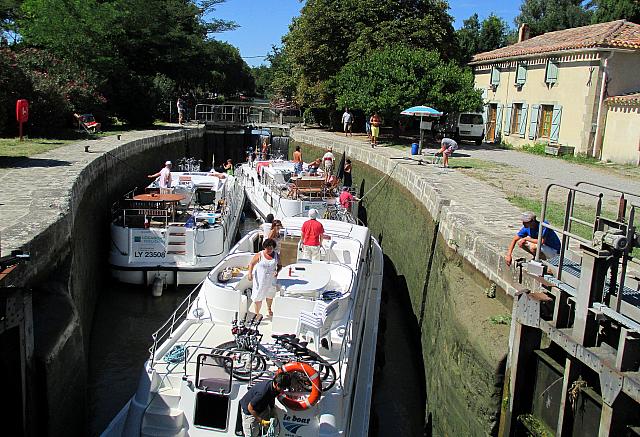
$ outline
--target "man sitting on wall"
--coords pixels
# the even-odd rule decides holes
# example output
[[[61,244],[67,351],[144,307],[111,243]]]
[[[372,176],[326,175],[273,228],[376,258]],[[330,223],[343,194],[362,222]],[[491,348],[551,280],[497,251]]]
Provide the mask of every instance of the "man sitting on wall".
[[[507,250],[505,261],[508,266],[512,264],[512,253],[516,244],[522,249],[533,255],[536,254],[539,232],[540,223],[537,219],[535,213],[528,211],[523,213],[521,217],[523,226],[513,238]],[[540,252],[543,259],[551,258],[559,254],[561,247],[561,243],[558,237],[553,230],[543,226]]]

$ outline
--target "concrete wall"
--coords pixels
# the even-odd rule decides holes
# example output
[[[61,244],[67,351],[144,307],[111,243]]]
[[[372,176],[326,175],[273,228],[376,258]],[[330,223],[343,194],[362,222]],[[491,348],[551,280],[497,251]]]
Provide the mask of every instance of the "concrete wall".
[[[526,82],[520,87],[515,87],[516,61],[474,66],[475,86],[486,91],[485,104],[496,103],[505,107],[510,107],[515,103],[528,103],[528,108],[525,134],[523,138],[517,131],[505,136],[505,118],[503,110],[502,125],[503,141],[518,147],[538,141],[549,141],[542,139],[530,139],[530,117],[532,105],[562,105],[562,112],[558,142],[562,145],[574,146],[577,153],[585,153],[592,147],[593,135],[592,125],[596,122],[601,73],[600,62],[596,55],[584,55],[559,57],[559,69],[557,82],[549,87],[545,82],[546,58],[526,60],[527,70]],[[495,91],[490,87],[491,67],[496,66],[501,70],[500,82]]]
[[[640,91],[640,77],[637,73],[640,69],[640,51],[636,51],[631,53],[623,53],[617,52],[612,56],[608,62],[608,70],[609,80],[606,92],[607,96],[615,96]]]
[[[640,105],[626,106],[613,103],[606,107],[606,121],[601,159],[605,161],[610,161],[625,164],[640,165]]]
[[[146,175],[157,171],[166,159],[174,160],[203,150],[203,129],[143,133],[130,141],[117,141],[113,138],[105,138],[97,142],[90,142],[92,153],[84,153],[81,145],[72,145],[48,153],[67,154],[70,168],[50,169],[48,176],[57,183],[65,183],[68,191],[65,197],[59,190],[54,193],[60,212],[53,215],[37,214],[47,207],[30,201],[22,201],[31,211],[32,222],[19,222],[3,230],[3,249],[22,248],[30,252],[32,261],[19,267],[10,278],[13,284],[33,289],[33,296],[36,385],[38,396],[38,411],[31,421],[37,424],[37,434],[54,436],[85,435],[87,360],[87,351],[96,299],[108,274],[106,261],[110,243],[109,228],[111,204],[134,186],[143,187],[149,183]],[[53,184],[44,180],[33,183]],[[39,201],[51,202],[43,196]]]
[[[353,179],[360,196],[368,192],[358,213],[381,243],[385,254],[385,276],[391,273],[395,281],[387,289],[410,303],[409,313],[404,316],[402,336],[415,337],[422,353],[422,378],[409,379],[410,370],[419,360],[410,356],[402,357],[397,365],[389,354],[381,360],[388,366],[404,366],[406,374],[389,385],[394,391],[394,400],[385,406],[385,413],[394,408],[394,414],[407,418],[401,422],[402,429],[385,428],[386,423],[374,421],[377,435],[420,435],[406,408],[395,404],[406,402],[408,406],[414,402],[406,385],[424,384],[424,420],[428,431],[436,435],[484,436],[496,433],[501,400],[503,371],[508,345],[509,326],[492,324],[489,317],[508,314],[511,310],[510,298],[504,291],[498,290],[499,299],[487,299],[484,291],[491,286],[488,275],[478,271],[481,264],[495,259],[478,244],[474,250],[466,250],[473,239],[470,228],[463,226],[447,212],[448,202],[426,183],[423,190],[406,188],[416,182],[409,171],[394,171],[394,162],[362,149],[346,147],[353,162]],[[292,136],[302,148],[304,160],[308,161],[324,153],[324,149],[307,145],[332,146],[338,160],[344,147],[338,143],[329,144],[311,134],[295,131]],[[385,396],[374,388],[374,404],[378,403],[375,396]],[[463,213],[457,207],[455,214]]]

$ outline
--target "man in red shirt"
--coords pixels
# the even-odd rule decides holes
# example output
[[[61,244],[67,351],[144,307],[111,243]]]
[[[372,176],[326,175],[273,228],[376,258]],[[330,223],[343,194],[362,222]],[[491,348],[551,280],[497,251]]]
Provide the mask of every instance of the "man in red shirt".
[[[323,225],[317,220],[318,212],[316,209],[310,209],[308,213],[309,220],[304,223],[301,229],[303,258],[313,260],[319,260],[321,243],[323,239],[330,239],[330,236],[325,235]]]
[[[342,191],[339,197],[339,202],[342,207],[348,211],[350,211],[352,204],[360,200],[352,195],[349,191],[349,187],[346,186],[342,188]]]

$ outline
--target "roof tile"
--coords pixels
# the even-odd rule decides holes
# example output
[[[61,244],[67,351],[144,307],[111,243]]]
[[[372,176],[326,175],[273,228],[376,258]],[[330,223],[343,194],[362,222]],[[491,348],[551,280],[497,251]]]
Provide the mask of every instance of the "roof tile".
[[[611,96],[605,99],[605,103],[610,106],[614,105],[631,106],[640,106],[640,92],[636,92],[622,95],[615,96]]]
[[[516,57],[534,54],[540,54],[565,50],[599,47],[607,48],[608,47],[640,49],[640,25],[623,20],[609,22],[546,33],[515,44],[487,52],[477,54],[471,59],[471,64],[480,63],[496,59]]]

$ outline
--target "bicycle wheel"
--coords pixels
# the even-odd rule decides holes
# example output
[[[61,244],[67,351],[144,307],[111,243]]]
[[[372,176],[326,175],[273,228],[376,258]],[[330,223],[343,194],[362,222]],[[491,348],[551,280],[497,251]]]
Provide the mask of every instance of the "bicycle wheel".
[[[215,348],[220,350],[220,355],[233,359],[230,364],[229,360],[219,360],[226,372],[232,374],[233,377],[241,381],[247,381],[261,377],[265,372],[267,368],[267,364],[264,357],[249,351],[238,349],[235,340],[221,344]]]
[[[336,384],[336,372],[333,366],[328,363],[318,362],[310,362],[309,364],[317,371],[322,383],[321,385],[323,393],[329,390]]]

